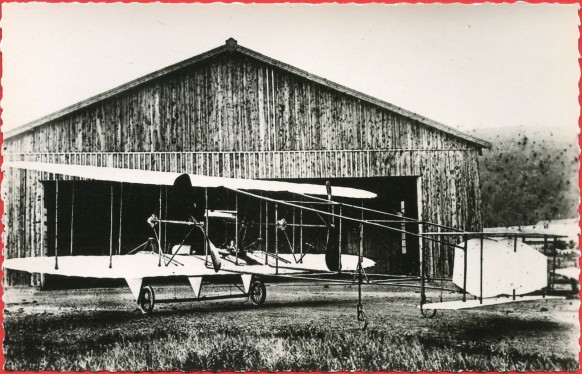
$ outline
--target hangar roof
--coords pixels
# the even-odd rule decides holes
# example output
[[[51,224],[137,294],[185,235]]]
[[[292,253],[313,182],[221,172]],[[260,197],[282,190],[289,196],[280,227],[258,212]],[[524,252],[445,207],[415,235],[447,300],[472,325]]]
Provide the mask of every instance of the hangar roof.
[[[102,93],[26,124],[4,133],[4,139],[8,139],[27,132],[46,123],[121,93],[128,90],[207,59],[226,52],[237,52],[327,87],[397,113],[464,140],[480,148],[491,148],[491,143],[464,133],[458,130],[405,109],[328,80],[269,57],[239,45],[235,39],[229,38],[224,45],[149,74]]]

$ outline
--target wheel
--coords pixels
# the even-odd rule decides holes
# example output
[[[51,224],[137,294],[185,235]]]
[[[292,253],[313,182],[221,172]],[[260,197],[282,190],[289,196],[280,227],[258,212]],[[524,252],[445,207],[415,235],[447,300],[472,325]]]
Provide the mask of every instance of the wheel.
[[[437,313],[437,310],[435,309],[431,309],[426,307],[426,304],[429,304],[433,302],[429,300],[427,300],[423,303],[421,303],[420,307],[422,316],[426,318],[431,319],[435,317]]]
[[[259,280],[256,280],[252,282],[252,283],[249,290],[249,299],[252,304],[258,306],[263,304],[266,298],[266,288],[263,282]]]
[[[153,311],[155,303],[155,294],[153,288],[150,286],[146,286],[141,289],[140,295],[138,301],[138,305],[143,314],[149,314]]]
[[[368,323],[368,318],[366,314],[363,310],[358,310],[357,317],[358,324],[361,330],[364,331],[367,329]]]

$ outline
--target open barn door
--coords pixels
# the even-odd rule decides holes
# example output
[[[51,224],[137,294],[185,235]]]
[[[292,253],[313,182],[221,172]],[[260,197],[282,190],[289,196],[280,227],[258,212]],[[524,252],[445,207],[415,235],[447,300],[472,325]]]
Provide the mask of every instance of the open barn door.
[[[376,198],[369,202],[364,202],[364,207],[392,213],[395,217],[390,217],[372,212],[365,212],[363,218],[369,220],[388,225],[392,227],[412,233],[418,233],[418,224],[414,222],[418,219],[418,206],[419,202],[417,184],[417,177],[375,177],[371,178],[342,178],[320,179],[289,179],[294,182],[325,184],[326,180],[330,182],[333,195],[333,186],[340,186],[364,189],[377,194]],[[417,237],[372,226],[366,226],[364,234],[364,256],[376,261],[376,265],[371,272],[386,274],[419,275],[419,242]],[[341,253],[356,255],[359,247],[360,229],[358,224],[344,220],[341,228],[337,224],[329,232],[333,232],[329,247],[332,251],[340,253],[337,246],[341,246]],[[356,201],[352,199],[344,199],[333,196],[334,201],[343,202],[347,204],[361,204],[361,201]],[[320,237],[314,243],[324,249],[326,237]],[[343,214],[352,215],[361,213],[345,208]],[[339,208],[335,207],[335,213],[339,214]],[[405,223],[405,217],[411,218]],[[333,265],[333,258],[329,258]],[[374,204],[369,206],[365,204]]]

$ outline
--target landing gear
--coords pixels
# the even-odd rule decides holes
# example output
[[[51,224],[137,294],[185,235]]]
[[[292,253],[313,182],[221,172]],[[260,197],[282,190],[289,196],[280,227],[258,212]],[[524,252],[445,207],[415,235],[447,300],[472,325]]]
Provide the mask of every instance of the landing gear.
[[[357,307],[357,320],[359,327],[363,330],[361,331],[365,331],[368,325],[368,318],[366,314],[363,310],[363,307],[360,303]]]
[[[266,288],[264,284],[261,280],[258,279],[251,282],[248,296],[251,303],[256,306],[259,306],[263,304],[266,298]]]
[[[425,301],[421,303],[420,307],[422,316],[425,318],[431,319],[435,317],[437,313],[437,309],[430,309],[430,306],[427,307],[427,304],[431,304],[433,302],[429,300],[425,300]]]
[[[138,300],[138,305],[143,314],[149,315],[153,311],[155,303],[155,294],[153,288],[150,286],[146,286],[141,289],[140,294]]]

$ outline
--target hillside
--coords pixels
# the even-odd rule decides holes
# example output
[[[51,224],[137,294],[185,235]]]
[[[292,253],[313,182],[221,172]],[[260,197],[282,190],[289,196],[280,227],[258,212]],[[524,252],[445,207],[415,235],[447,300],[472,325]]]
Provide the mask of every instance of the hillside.
[[[485,227],[534,224],[541,220],[577,217],[579,196],[578,181],[578,154],[579,150],[575,134],[554,134],[550,129],[533,131],[517,127],[475,130],[470,133],[493,143],[493,149],[484,151],[479,163],[482,193],[483,219]]]

